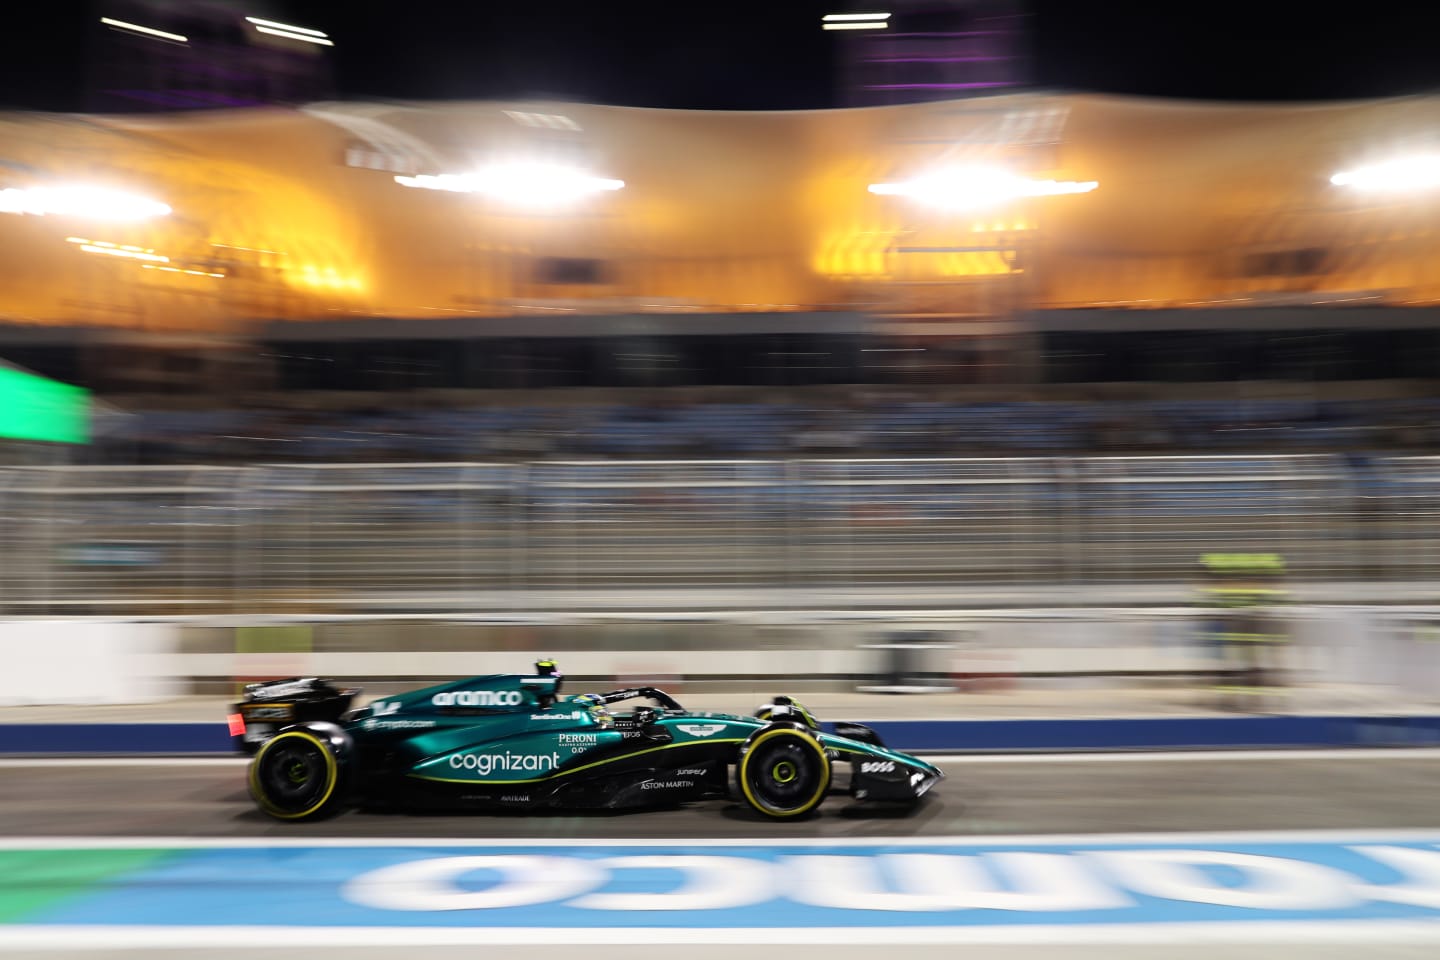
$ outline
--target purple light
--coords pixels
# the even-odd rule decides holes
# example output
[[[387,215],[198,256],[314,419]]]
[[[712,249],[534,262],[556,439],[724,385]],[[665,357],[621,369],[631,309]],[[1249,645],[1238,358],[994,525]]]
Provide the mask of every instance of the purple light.
[[[1015,30],[982,30],[980,31],[946,32],[899,32],[879,31],[865,34],[866,37],[882,39],[889,37],[919,37],[923,38],[946,37],[1002,36],[1009,37],[1015,36]]]
[[[864,89],[875,90],[952,90],[1003,87],[1015,86],[1013,82],[976,82],[974,83],[922,83],[867,85]]]
[[[844,66],[843,80],[850,89],[854,105],[921,101],[984,93],[1012,93],[1027,86],[1027,64],[1030,59],[1018,46],[1026,35],[1026,16],[1014,11],[1024,0],[901,0],[889,30],[856,34],[857,44],[843,43],[838,53]],[[962,7],[964,16],[950,16]],[[908,13],[924,15],[910,21]]]
[[[187,93],[135,90],[109,90],[105,93],[123,98],[173,108],[190,108],[212,106],[252,106],[259,105],[260,101],[253,99],[242,99],[218,94],[197,92]]]
[[[863,62],[872,63],[955,63],[978,62],[1004,62],[1016,59],[1012,57],[992,56],[988,57],[925,57],[865,58]]]

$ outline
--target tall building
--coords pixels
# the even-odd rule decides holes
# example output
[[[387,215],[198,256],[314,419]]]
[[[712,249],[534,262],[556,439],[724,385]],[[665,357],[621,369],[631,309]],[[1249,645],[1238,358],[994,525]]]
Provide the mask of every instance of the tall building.
[[[1017,91],[1031,83],[1028,43],[1028,17],[1020,0],[851,0],[836,4],[836,13],[889,13],[883,27],[834,29],[840,72],[841,102],[852,107],[930,101]]]
[[[329,38],[321,31],[306,26],[297,31],[263,29],[263,3],[240,4],[223,0],[102,0],[94,5],[86,99],[91,112],[152,112],[310,102],[334,97]],[[262,17],[261,25],[246,17]]]

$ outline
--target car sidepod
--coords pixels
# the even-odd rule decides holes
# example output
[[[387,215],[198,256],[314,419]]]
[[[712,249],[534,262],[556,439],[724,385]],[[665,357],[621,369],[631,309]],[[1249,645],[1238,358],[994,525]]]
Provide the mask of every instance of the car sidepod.
[[[490,718],[471,727],[442,728],[402,740],[393,747],[398,786],[423,806],[577,809],[613,809],[672,805],[725,793],[725,772],[741,735],[751,726],[743,721],[682,716],[642,725],[624,717],[599,723],[587,713],[553,713]]]

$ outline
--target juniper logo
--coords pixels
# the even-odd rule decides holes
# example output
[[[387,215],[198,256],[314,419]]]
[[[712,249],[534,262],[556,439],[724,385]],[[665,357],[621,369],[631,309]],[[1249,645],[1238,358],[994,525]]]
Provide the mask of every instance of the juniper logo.
[[[432,697],[432,704],[439,706],[463,706],[467,707],[516,706],[522,702],[522,694],[518,691],[494,691],[490,690],[468,691],[449,691],[436,694]]]
[[[534,773],[547,772],[555,769],[560,764],[560,756],[557,751],[549,754],[520,754],[507,751],[503,753],[465,754],[452,755],[449,760],[449,765],[454,769],[463,769],[476,771],[480,776],[487,776],[495,772],[515,772]]]
[[[367,730],[413,730],[430,729],[436,726],[435,721],[413,720],[383,720],[367,719],[362,722],[362,727]]]

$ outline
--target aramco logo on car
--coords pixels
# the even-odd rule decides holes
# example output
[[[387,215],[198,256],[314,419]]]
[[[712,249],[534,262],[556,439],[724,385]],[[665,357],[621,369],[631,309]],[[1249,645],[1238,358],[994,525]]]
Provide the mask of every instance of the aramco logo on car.
[[[431,702],[436,706],[491,707],[517,706],[522,703],[523,697],[520,691],[501,691],[485,690],[469,691],[443,691],[434,695]]]

